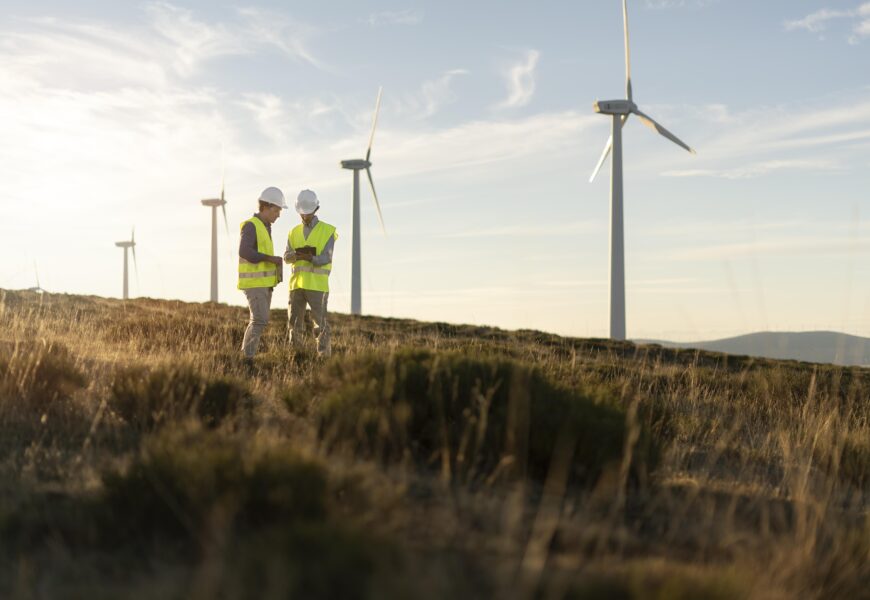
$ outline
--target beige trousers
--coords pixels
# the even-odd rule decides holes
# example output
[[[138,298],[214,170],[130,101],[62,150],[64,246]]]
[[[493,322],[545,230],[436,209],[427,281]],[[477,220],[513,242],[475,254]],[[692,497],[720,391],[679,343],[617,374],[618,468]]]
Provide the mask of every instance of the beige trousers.
[[[330,337],[330,330],[327,317],[328,292],[323,292],[300,289],[290,291],[289,309],[290,343],[295,347],[301,347],[304,343],[306,335],[305,320],[306,305],[311,306],[311,313],[315,324],[314,335],[317,339],[317,352],[323,356],[329,356],[331,352]]]
[[[254,288],[243,290],[248,302],[250,313],[249,321],[245,331],[241,349],[246,358],[253,358],[257,351],[262,333],[269,320],[270,309],[272,293],[272,288]]]

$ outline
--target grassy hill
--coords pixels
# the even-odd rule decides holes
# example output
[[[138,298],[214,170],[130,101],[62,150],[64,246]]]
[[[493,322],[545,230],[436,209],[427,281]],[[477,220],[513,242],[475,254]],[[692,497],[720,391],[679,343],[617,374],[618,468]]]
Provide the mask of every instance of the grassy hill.
[[[285,311],[275,309],[255,369],[248,373],[237,356],[247,310],[235,307],[140,299],[128,301],[0,290],[0,597],[185,598],[870,598],[870,370],[779,361],[472,326],[332,315],[334,356],[325,361],[287,347]]]

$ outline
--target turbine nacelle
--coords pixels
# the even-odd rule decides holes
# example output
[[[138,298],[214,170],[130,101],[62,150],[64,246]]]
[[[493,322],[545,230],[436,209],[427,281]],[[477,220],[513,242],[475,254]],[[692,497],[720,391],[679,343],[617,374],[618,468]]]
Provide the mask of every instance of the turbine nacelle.
[[[216,207],[223,206],[227,203],[226,200],[215,198],[217,199],[205,199],[201,200],[201,204],[205,206]]]
[[[593,108],[596,113],[615,115],[627,115],[633,112],[637,112],[637,105],[630,100],[621,99],[619,100],[615,100],[597,101],[593,104]]]
[[[352,159],[350,160],[344,160],[340,161],[341,167],[345,169],[354,170],[359,170],[371,168],[372,164],[370,161],[363,159]]]
[[[116,247],[127,248],[131,248],[135,246],[135,242],[131,241],[124,241],[120,242],[115,242]]]

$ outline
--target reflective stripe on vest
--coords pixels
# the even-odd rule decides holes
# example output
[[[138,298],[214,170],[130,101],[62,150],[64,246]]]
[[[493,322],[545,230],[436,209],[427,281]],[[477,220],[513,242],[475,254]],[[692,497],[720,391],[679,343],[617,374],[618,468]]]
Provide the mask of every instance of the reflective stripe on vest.
[[[277,265],[269,262],[252,263],[240,257],[238,269],[239,273],[238,289],[269,288],[276,286],[278,282]],[[248,222],[252,223],[255,227],[258,251],[263,254],[274,256],[273,244],[270,234],[261,220],[255,216],[241,223],[241,229]]]
[[[289,281],[289,290],[302,289],[325,292],[329,292],[328,279],[332,267],[331,263],[316,267],[309,261],[298,261],[294,264],[292,274]],[[318,255],[322,253],[326,245],[333,236],[338,239],[335,227],[320,220],[309,234],[308,238],[304,238],[304,224],[299,224],[288,234],[288,241],[291,248],[295,249],[307,246],[314,246]]]
[[[293,272],[301,272],[317,274],[324,275],[329,275],[331,270],[319,268],[304,266],[293,266]],[[298,262],[303,262],[302,260]]]

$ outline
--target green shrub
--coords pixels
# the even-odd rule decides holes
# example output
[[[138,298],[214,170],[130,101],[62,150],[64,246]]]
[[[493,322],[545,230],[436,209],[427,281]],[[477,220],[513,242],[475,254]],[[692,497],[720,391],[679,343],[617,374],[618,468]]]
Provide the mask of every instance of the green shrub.
[[[233,552],[234,566],[227,574],[223,587],[230,597],[244,598],[251,596],[251,590],[256,590],[259,597],[328,599],[337,598],[352,600],[376,597],[370,588],[373,572],[387,566],[391,578],[400,576],[392,567],[396,560],[395,551],[383,543],[355,531],[327,522],[304,523],[300,522],[279,530],[263,530],[255,535],[247,536]]]
[[[216,425],[239,410],[248,392],[246,384],[227,376],[205,376],[190,365],[178,365],[161,367],[151,370],[140,366],[123,368],[117,373],[111,386],[110,405],[123,419],[137,430],[148,431],[165,423],[193,416],[198,418],[208,425]]]
[[[660,564],[646,566],[634,565],[615,573],[581,576],[564,597],[569,600],[595,600],[603,598],[618,600],[693,600],[702,598],[706,600],[735,600],[748,597],[745,584],[729,573],[706,572],[687,567],[667,566]]]
[[[72,581],[88,590],[111,583],[138,588],[159,579],[159,565],[171,564],[183,586],[169,596],[186,597],[198,570],[216,555],[222,559],[213,584],[223,597],[370,598],[376,573],[395,575],[400,556],[392,544],[371,533],[355,529],[333,509],[334,490],[323,465],[294,451],[289,443],[204,428],[198,421],[192,421],[146,436],[130,464],[104,472],[102,489],[83,496],[32,493],[14,505],[0,502],[0,536],[5,542],[2,551],[31,560],[44,556],[46,549],[59,547],[79,557],[79,566],[90,557],[106,557],[111,571],[55,573],[54,585],[68,590]]]
[[[839,472],[840,477],[866,490],[870,484],[870,438],[851,435],[844,440],[840,459]]]
[[[104,477],[104,492],[100,502],[100,510],[108,519],[105,531],[126,538],[170,537],[196,541],[208,541],[210,519],[220,517],[230,529],[245,529],[307,521],[321,521],[326,517],[327,483],[325,471],[320,465],[302,457],[286,446],[266,446],[234,436],[223,435],[203,429],[193,422],[181,427],[170,427],[144,440],[138,455],[125,470],[108,472]]]
[[[421,464],[438,465],[444,475],[469,480],[485,479],[501,473],[532,477],[541,481],[547,474],[559,439],[574,450],[569,472],[573,483],[593,483],[605,467],[620,460],[625,442],[625,413],[600,389],[569,390],[555,385],[536,370],[511,360],[470,357],[466,354],[420,350],[402,350],[388,356],[369,355],[332,361],[313,385],[294,387],[286,397],[289,406],[298,410],[313,389],[317,392],[309,407],[318,418],[320,435],[329,448],[341,447],[391,463],[409,459]],[[654,466],[656,451],[649,435],[643,432],[635,452],[635,469]]]
[[[82,411],[71,400],[73,393],[87,385],[87,379],[65,346],[44,341],[0,343],[0,424],[8,431],[3,434],[4,442],[10,442],[14,438],[32,438],[38,431],[50,437],[69,433],[87,426]]]

